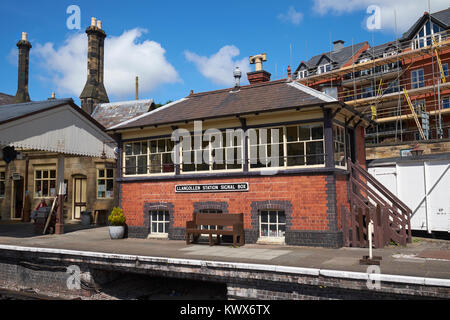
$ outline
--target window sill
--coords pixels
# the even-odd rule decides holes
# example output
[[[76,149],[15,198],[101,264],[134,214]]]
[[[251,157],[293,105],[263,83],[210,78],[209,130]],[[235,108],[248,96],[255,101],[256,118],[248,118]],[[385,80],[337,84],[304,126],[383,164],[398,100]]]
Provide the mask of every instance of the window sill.
[[[149,234],[147,238],[148,239],[165,240],[169,239],[168,238],[168,234]]]
[[[258,244],[271,245],[286,245],[285,241],[285,237],[259,237],[256,243]]]

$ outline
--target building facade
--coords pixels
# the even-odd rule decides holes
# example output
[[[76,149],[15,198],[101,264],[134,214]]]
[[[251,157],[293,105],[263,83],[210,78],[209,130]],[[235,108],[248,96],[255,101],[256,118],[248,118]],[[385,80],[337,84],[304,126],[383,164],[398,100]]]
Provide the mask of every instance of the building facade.
[[[450,140],[450,89],[448,80],[450,55],[450,43],[448,37],[448,31],[450,23],[450,8],[430,14],[426,12],[398,40],[372,47],[361,44],[343,47],[341,42],[337,42],[333,52],[316,56],[306,63],[301,62],[294,75],[297,81],[327,93],[331,93],[339,99],[375,120],[377,125],[369,127],[366,132],[367,147],[383,147],[389,144],[395,151],[390,157],[400,156],[400,150],[394,146],[409,142],[411,150],[415,144],[427,141],[447,144]],[[345,63],[338,61],[339,57],[344,58]]]

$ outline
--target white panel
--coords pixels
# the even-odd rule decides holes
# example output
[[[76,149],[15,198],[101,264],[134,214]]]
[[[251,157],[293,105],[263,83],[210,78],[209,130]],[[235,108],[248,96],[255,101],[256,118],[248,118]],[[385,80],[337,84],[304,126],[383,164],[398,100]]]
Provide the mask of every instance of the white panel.
[[[449,226],[450,218],[450,165],[448,161],[442,162],[435,161],[426,163],[426,182],[428,197],[428,212],[432,231],[446,231],[450,232]]]
[[[420,162],[412,164],[397,164],[397,175],[398,197],[412,210],[411,227],[414,230],[427,230],[426,215],[426,207],[424,181],[424,172],[423,163]]]
[[[397,196],[397,187],[396,168],[394,167],[377,167],[375,168],[369,168],[369,173],[379,181],[385,187],[391,192],[395,195]]]

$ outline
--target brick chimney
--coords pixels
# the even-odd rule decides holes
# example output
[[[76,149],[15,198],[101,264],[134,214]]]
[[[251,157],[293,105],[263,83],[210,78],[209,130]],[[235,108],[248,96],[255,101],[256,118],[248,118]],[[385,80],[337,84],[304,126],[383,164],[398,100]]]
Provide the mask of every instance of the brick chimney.
[[[80,97],[82,109],[89,114],[91,115],[96,105],[100,103],[109,103],[109,99],[104,86],[104,39],[106,38],[106,34],[102,29],[102,23],[95,18],[91,18],[91,25],[86,29],[86,33],[88,36],[88,72],[87,81]]]
[[[255,70],[256,71],[247,73],[248,79],[251,85],[254,84],[265,82],[269,82],[270,80],[271,74],[268,72],[263,70],[262,67],[262,62],[268,61],[267,60],[266,54],[258,54],[260,55],[251,56],[250,59],[250,64],[255,64]]]
[[[29,73],[29,52],[32,47],[31,43],[27,39],[27,33],[23,31],[22,35],[22,39],[16,44],[19,50],[18,61],[18,87],[17,92],[15,98],[15,103],[29,102],[30,100],[28,89]]]

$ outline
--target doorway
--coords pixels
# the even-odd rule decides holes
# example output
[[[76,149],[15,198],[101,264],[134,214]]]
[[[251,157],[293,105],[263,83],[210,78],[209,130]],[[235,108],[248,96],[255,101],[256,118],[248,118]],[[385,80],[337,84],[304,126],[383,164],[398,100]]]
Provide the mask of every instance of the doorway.
[[[22,220],[23,203],[24,191],[24,181],[23,177],[20,177],[20,179],[13,179],[12,182],[12,186],[11,207],[11,220]]]
[[[80,220],[81,218],[81,212],[85,211],[86,210],[87,202],[86,197],[87,199],[87,180],[86,178],[78,177],[74,177],[73,180],[73,211],[72,209],[73,214],[72,215],[74,220]]]

